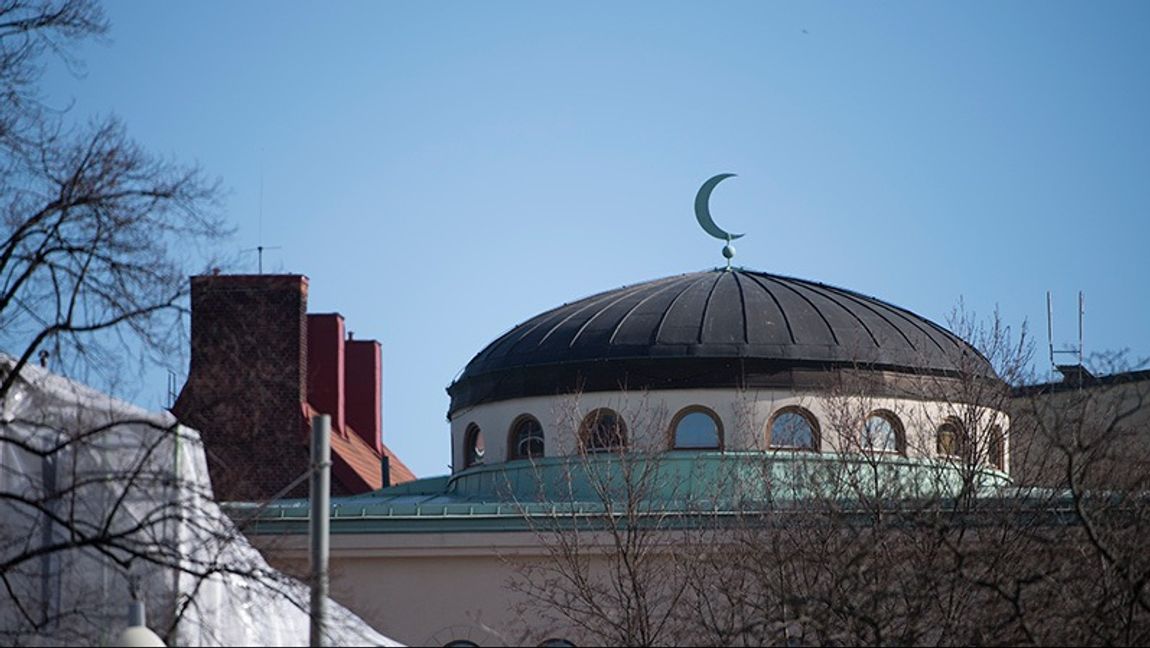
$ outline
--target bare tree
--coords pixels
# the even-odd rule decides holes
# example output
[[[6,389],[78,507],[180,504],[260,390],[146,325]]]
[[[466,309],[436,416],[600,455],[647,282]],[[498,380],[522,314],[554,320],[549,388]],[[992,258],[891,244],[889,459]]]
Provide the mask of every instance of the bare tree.
[[[626,426],[613,414],[599,408],[583,416],[577,395],[557,415],[557,428],[577,441],[571,458],[555,460],[533,458],[535,479],[538,489],[533,498],[517,502],[544,551],[543,559],[510,560],[515,574],[508,585],[526,601],[518,612],[526,617],[546,619],[551,628],[571,628],[582,641],[608,645],[666,645],[678,638],[676,616],[687,588],[668,553],[674,550],[674,539],[665,532],[675,512],[657,504],[667,499],[676,499],[677,488],[685,484],[681,476],[669,475],[656,455],[634,445]],[[630,425],[661,430],[666,419],[663,412],[640,406]],[[528,636],[532,642],[545,638]]]
[[[124,372],[123,357],[167,359],[184,351],[182,321],[192,260],[228,233],[216,213],[218,190],[200,171],[149,154],[129,138],[123,125],[113,117],[83,121],[46,103],[38,86],[45,64],[53,57],[78,70],[69,48],[80,40],[100,36],[109,28],[100,7],[93,0],[0,0],[0,644],[47,642],[108,644],[123,625],[131,589],[152,604],[151,624],[170,642],[200,644],[298,641],[307,635],[306,588],[269,568],[213,502],[198,436],[167,415],[145,412],[35,366],[50,357],[53,369],[76,376],[95,370],[113,381]],[[260,632],[261,620],[243,610],[253,605],[279,617],[280,636]],[[371,631],[349,640],[348,626],[335,631],[346,641],[380,641]]]
[[[1146,535],[1150,532],[1150,483],[1150,438],[1146,433],[1150,426],[1150,378],[1145,371],[1130,371],[1123,354],[1103,354],[1093,358],[1093,365],[1108,376],[1098,379],[1088,372],[1067,375],[1065,382],[1019,388],[1015,404],[1013,420],[1023,423],[1024,442],[1012,452],[1022,485],[1059,493],[1059,504],[1074,524],[1071,532],[1059,538],[1066,552],[1059,572],[1064,590],[1053,610],[1056,617],[1078,629],[1077,643],[1139,645],[1150,639],[1150,601],[1145,590],[1150,578],[1150,564],[1143,549]]]
[[[1,0],[0,7],[0,170],[0,347],[16,359],[15,371],[0,377],[0,399],[9,391],[21,368],[41,354],[50,353],[56,370],[76,372],[98,366],[119,366],[118,358],[129,356],[168,357],[180,350],[180,320],[187,288],[188,262],[200,246],[220,239],[227,232],[214,212],[218,188],[198,171],[150,155],[128,137],[121,122],[110,117],[75,126],[67,114],[44,105],[37,83],[48,55],[58,55],[70,63],[68,46],[82,38],[100,35],[108,28],[100,7],[87,0]]]
[[[986,324],[959,310],[950,326],[984,351],[956,375],[914,377],[915,397],[926,404],[914,426],[937,433],[910,441],[924,460],[884,452],[866,440],[868,416],[880,408],[876,381],[890,381],[862,367],[841,371],[819,399],[822,433],[836,453],[791,463],[780,452],[732,453],[704,495],[659,499],[668,486],[667,455],[620,452],[612,461],[644,468],[610,472],[617,493],[656,492],[640,506],[617,506],[627,497],[604,497],[606,490],[572,491],[548,519],[556,530],[575,526],[574,510],[612,511],[613,516],[584,517],[579,533],[537,533],[553,559],[543,567],[520,568],[515,586],[601,643],[644,645],[690,642],[701,645],[843,644],[952,645],[1017,644],[1143,645],[1150,636],[1150,566],[1142,546],[1150,528],[1146,395],[1150,381],[1116,383],[1112,389],[1071,389],[1055,394],[1015,387],[1030,381],[1031,351],[1024,329],[1015,335],[996,315]],[[1032,452],[1045,481],[1006,481],[1007,450],[1017,463]],[[664,586],[677,591],[657,609],[636,605],[617,593]],[[605,634],[613,623],[639,615],[659,624],[658,635]],[[646,547],[647,571],[631,571],[622,579],[607,566],[630,561],[635,547]],[[615,528],[642,539],[591,545],[571,538],[616,537]],[[599,456],[581,455],[570,460],[576,466],[605,463]],[[988,361],[1003,380],[991,380],[978,368]],[[629,476],[639,479],[631,489],[619,484]],[[573,472],[594,477],[597,467]]]

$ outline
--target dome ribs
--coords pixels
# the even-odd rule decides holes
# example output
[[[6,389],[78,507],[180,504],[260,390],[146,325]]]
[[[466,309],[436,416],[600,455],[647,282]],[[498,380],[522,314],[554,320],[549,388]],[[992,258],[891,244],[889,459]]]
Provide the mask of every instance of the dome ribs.
[[[941,365],[954,361],[950,354],[956,352],[961,354],[968,345],[952,333],[929,319],[924,318],[902,308],[879,299],[849,290],[814,282],[798,279],[791,279],[796,282],[819,287],[840,294],[881,317],[898,330],[912,350],[918,351],[925,356],[926,351],[920,348],[911,340],[906,331],[880,312],[879,309],[887,311],[912,327],[936,347],[941,355]],[[952,346],[949,352],[938,340],[939,335]],[[922,357],[919,361],[927,361],[927,357]]]
[[[537,316],[511,329],[492,342],[488,349],[476,357],[475,361],[484,362],[488,358],[501,354],[505,356],[511,354],[517,345],[527,338],[534,331],[567,306],[565,305]],[[529,327],[517,335],[513,335],[524,326]],[[503,349],[504,345],[508,347],[505,352]]]
[[[667,285],[662,286],[648,295],[644,297],[631,307],[618,321],[612,331],[611,335],[608,340],[608,345],[614,345],[618,336],[624,325],[638,309],[647,303],[648,301],[674,287],[676,284],[672,282],[667,282]]]
[[[956,349],[961,347],[960,343],[951,334],[929,320],[919,317],[902,308],[875,298],[864,295],[848,290],[815,283],[828,290],[832,290],[870,310],[885,319],[900,332],[913,349],[919,350],[903,329],[878,312],[879,307],[895,315],[918,331],[945,355],[947,352],[931,332],[923,328],[922,323],[929,325],[932,331],[941,333]]]
[[[531,347],[521,353],[529,354],[553,334],[557,328],[570,319],[601,301],[617,296],[619,290],[640,290],[648,284],[637,284],[619,289],[597,293],[583,299],[567,303],[531,318],[502,335],[489,345],[488,349],[478,355],[472,362],[480,366],[487,364],[489,360],[496,363],[498,357],[509,358],[516,354],[526,342]],[[541,339],[533,340],[533,334],[544,328],[548,329]]]
[[[777,310],[784,325],[789,340],[791,344],[797,344],[793,329],[790,323],[785,310],[779,301],[770,289],[754,274],[740,272],[740,275],[747,277],[756,285],[760,288],[762,292],[768,296]]]
[[[745,293],[741,282],[739,278],[740,274],[739,272],[732,273],[734,282],[739,294],[740,313],[742,313],[743,335],[744,344],[750,344],[749,323],[750,318],[748,313]]]
[[[843,298],[851,298],[849,294],[831,288],[827,285],[819,283],[807,283],[803,282],[807,290],[818,293],[835,305],[851,315],[868,334],[877,349],[881,349],[888,345],[879,340],[879,333],[853,308],[846,307],[843,303]],[[851,299],[853,303],[862,306],[878,320],[896,331],[901,338],[914,349],[914,345],[906,334],[889,320],[856,299]]]
[[[804,295],[795,288],[781,281],[773,275],[756,275],[780,287],[793,294],[799,299],[806,304],[810,311],[817,315],[817,321],[821,321],[832,341],[833,345],[840,345],[840,341],[833,327],[821,310],[814,305],[809,298]],[[817,342],[809,341],[805,341],[800,342],[796,340],[796,344],[817,344]]]
[[[686,285],[681,291],[676,294],[674,298],[664,311],[650,338],[650,344],[655,345],[659,344],[662,337],[664,329],[671,313],[684,295],[691,289],[706,279],[709,273],[699,273],[695,278]]]
[[[578,315],[587,311],[598,305],[602,302],[614,297],[621,299],[632,293],[648,287],[644,284],[639,284],[620,289],[617,291],[611,291],[588,298],[580,302],[573,303],[572,306],[583,304],[558,322],[536,343],[536,348],[542,347],[552,335],[568,322]],[[625,293],[621,297],[616,294],[621,291]]]
[[[890,323],[892,327],[896,328],[912,348],[920,350],[918,347],[910,338],[902,328],[896,325],[879,312],[877,308],[870,305],[860,298],[849,293],[844,293],[844,295],[858,303],[862,306],[882,317]],[[901,313],[900,310],[883,305],[886,309],[906,322],[920,332],[923,336],[937,347],[941,351],[945,352],[941,345],[928,332],[924,330],[910,318]]]
[[[955,335],[946,329],[930,320],[925,319],[921,320],[936,334],[934,335],[924,332],[939,348],[944,355],[946,351],[938,341],[938,336],[940,336],[950,344],[953,352],[962,353],[966,347],[972,348],[960,338]],[[911,312],[906,318],[913,320],[914,315]],[[902,308],[896,308],[897,311],[902,311]],[[980,356],[982,352],[978,352]]]
[[[829,303],[855,321],[866,333],[875,349],[881,349],[883,345],[875,332],[865,319],[852,309],[847,307],[838,299],[839,295],[823,289],[817,284],[807,284],[803,282],[796,282],[804,289]],[[840,345],[861,347],[856,340],[845,341],[839,337],[838,341]],[[828,314],[823,309],[819,309],[820,314],[827,316]],[[861,353],[861,348],[856,349]]]
[[[550,326],[556,319],[560,319],[560,323],[574,314],[567,311],[573,309],[576,303],[570,303],[547,312],[536,317],[534,323],[530,320],[516,329],[512,329],[506,336],[510,343],[502,357],[511,357],[520,345],[529,340],[536,330],[549,327],[543,338],[544,340],[558,324]],[[527,325],[530,324],[529,328],[518,335],[514,335],[517,329]],[[537,348],[540,342],[536,341],[535,345]]]
[[[643,291],[633,291],[625,293],[618,298],[600,309],[583,323],[576,332],[568,345],[569,348],[573,348],[579,339],[591,324],[615,305],[620,303],[629,298],[635,297],[637,293],[648,292],[652,292],[652,287],[648,284],[642,284]],[[648,296],[638,301],[636,305],[628,308],[627,313],[633,311],[636,306],[647,300],[651,295]],[[660,290],[653,291],[656,295]],[[613,331],[617,327],[612,327]]]
[[[731,322],[724,322],[723,317],[731,312],[737,313],[741,324],[738,328],[743,335],[745,344],[745,311],[741,308],[731,308],[727,303],[728,299],[720,298],[716,309],[712,311],[712,304],[720,287],[725,284],[724,279],[734,274],[731,272],[723,272],[718,274],[708,293],[703,306],[698,329],[697,342],[701,344],[739,344],[739,334],[735,332]],[[716,317],[708,317],[714,312]]]

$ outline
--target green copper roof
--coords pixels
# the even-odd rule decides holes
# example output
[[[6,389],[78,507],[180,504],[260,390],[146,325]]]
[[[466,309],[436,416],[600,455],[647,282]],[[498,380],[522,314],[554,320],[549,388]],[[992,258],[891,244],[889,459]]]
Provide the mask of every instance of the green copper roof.
[[[844,455],[791,451],[747,452],[672,452],[649,455],[608,453],[581,457],[558,457],[476,466],[455,475],[424,479],[358,496],[332,498],[332,533],[513,531],[528,528],[530,517],[592,518],[606,514],[606,502],[635,502],[634,510],[657,515],[662,520],[762,511],[796,510],[811,501],[857,502],[866,499],[925,501],[956,498],[963,492],[963,483],[974,485],[967,491],[990,497],[1009,484],[1007,475],[983,466],[965,475],[963,467],[939,461],[887,455]],[[249,533],[306,533],[307,500],[288,500],[261,508],[247,504],[230,504],[230,512],[239,519],[255,518]]]

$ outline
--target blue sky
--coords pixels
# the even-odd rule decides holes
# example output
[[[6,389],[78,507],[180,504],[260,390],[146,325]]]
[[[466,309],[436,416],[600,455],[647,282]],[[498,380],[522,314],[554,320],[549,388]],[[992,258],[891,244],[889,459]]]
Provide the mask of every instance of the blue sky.
[[[996,308],[1015,326],[1027,319],[1045,357],[1045,291],[1054,290],[1056,345],[1075,341],[1077,290],[1086,291],[1086,351],[1130,349],[1133,359],[1150,357],[1150,256],[1150,2],[872,3],[662,2],[110,3],[111,34],[79,49],[87,70],[80,79],[53,68],[46,88],[78,117],[115,113],[145,147],[174,159],[198,163],[228,189],[224,212],[238,230],[216,253],[240,260],[230,270],[255,272],[260,223],[262,175],[262,238],[266,270],[308,275],[312,312],[341,311],[358,338],[378,338],[384,346],[384,440],[421,476],[443,473],[450,461],[445,388],[473,355],[502,332],[538,312],[604,289],[719,265],[721,244],[699,230],[691,205],[701,181],[719,172],[739,173],[716,190],[711,208],[720,226],[748,235],[737,243],[739,265],[849,287],[943,322],[960,297],[980,315]],[[152,407],[162,403],[164,376],[161,370],[137,399]]]

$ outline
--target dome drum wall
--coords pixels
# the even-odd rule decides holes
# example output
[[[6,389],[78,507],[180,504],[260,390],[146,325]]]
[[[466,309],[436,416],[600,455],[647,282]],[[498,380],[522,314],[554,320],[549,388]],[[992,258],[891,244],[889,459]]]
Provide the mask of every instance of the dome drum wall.
[[[818,453],[860,453],[860,440],[867,418],[876,413],[895,417],[902,437],[898,454],[913,458],[938,458],[936,433],[940,426],[957,415],[980,422],[973,427],[989,429],[992,425],[1008,432],[1009,420],[1005,414],[987,409],[919,399],[881,396],[853,397],[847,400],[824,391],[695,389],[636,392],[591,392],[577,395],[521,398],[479,405],[457,413],[451,422],[453,458],[456,474],[466,466],[468,429],[477,425],[485,436],[486,452],[483,463],[488,466],[509,461],[509,439],[517,422],[528,416],[541,423],[546,458],[579,455],[579,430],[584,418],[594,410],[616,411],[627,424],[629,449],[644,452],[690,452],[675,450],[672,423],[685,411],[707,410],[717,416],[722,430],[722,449],[728,451],[769,451],[771,419],[781,411],[801,410],[814,418],[820,430]],[[976,440],[974,444],[980,454],[985,454],[985,443]]]

